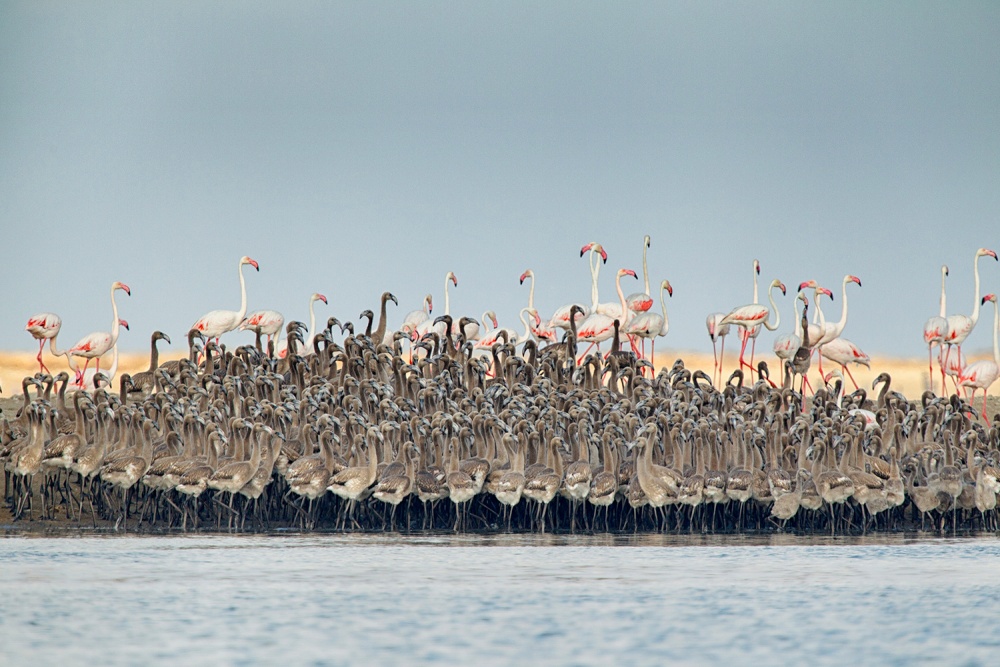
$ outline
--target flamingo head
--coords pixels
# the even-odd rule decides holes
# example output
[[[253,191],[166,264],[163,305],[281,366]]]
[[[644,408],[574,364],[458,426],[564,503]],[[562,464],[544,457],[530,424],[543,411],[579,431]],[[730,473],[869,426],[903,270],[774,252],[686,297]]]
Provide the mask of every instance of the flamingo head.
[[[992,250],[984,248],[980,248],[977,252],[976,258],[984,256],[990,256],[997,260],[998,258],[997,253]]]
[[[253,266],[255,270],[259,271],[259,267],[258,262],[254,260],[248,256],[243,256],[240,261],[240,266],[247,264]]]
[[[425,302],[427,306],[428,313],[432,313],[433,309],[432,295],[428,294],[425,297]]]
[[[637,279],[637,275],[636,272],[630,269],[623,269],[618,270],[618,276],[630,275]]]
[[[859,285],[859,288],[862,284],[860,278],[854,275],[850,275],[846,276],[845,280],[849,282],[853,282]]]
[[[753,263],[754,272],[759,275],[760,273],[760,265],[758,260],[754,258]]]
[[[529,277],[533,277],[533,273],[532,270],[528,269],[522,273],[519,280],[522,285],[525,280],[525,279]]]
[[[942,265],[942,272],[943,276],[948,276],[949,274],[949,269],[947,265]]]
[[[159,340],[165,340],[168,344],[172,344],[172,343],[168,335],[159,331],[154,332],[154,337]]]
[[[663,280],[661,284],[661,290],[665,289],[671,298],[673,294],[673,290],[671,285],[668,280]]]
[[[540,326],[541,320],[539,315],[537,309],[532,308],[528,310],[529,314],[533,317],[536,326]]]
[[[997,302],[997,298],[995,294],[991,293],[984,296],[981,301],[981,304],[985,304],[988,300],[989,301],[996,303]]]
[[[811,280],[805,281],[800,283],[798,287],[798,291],[801,292],[808,288],[815,288],[818,286],[815,280]]]
[[[112,286],[112,291],[120,289],[126,292],[127,295],[131,296],[131,291],[128,285],[123,283],[117,280]]]
[[[383,300],[389,300],[393,301],[394,304],[398,306],[398,301],[396,297],[392,294],[389,292],[385,292],[382,296]]]
[[[312,302],[318,300],[323,302],[323,303],[328,305],[328,301],[326,296],[319,293],[314,293],[311,297]]]
[[[493,328],[498,328],[498,321],[496,316],[494,312],[493,311],[489,311],[488,310],[487,315],[490,319],[492,323]]]
[[[447,275],[446,276],[446,285],[449,280],[457,287],[457,278],[454,273],[449,271]]]
[[[787,294],[785,286],[780,280],[776,279],[772,281],[770,288],[779,288],[783,295]]]
[[[834,298],[832,291],[829,289],[821,287],[816,287],[817,294],[824,294],[828,296],[832,301]]]
[[[119,319],[119,325],[127,330],[130,330],[129,324],[126,320],[122,319]]]
[[[644,238],[644,246],[647,248],[651,247],[650,246],[650,242],[651,240],[649,235],[645,235]]]

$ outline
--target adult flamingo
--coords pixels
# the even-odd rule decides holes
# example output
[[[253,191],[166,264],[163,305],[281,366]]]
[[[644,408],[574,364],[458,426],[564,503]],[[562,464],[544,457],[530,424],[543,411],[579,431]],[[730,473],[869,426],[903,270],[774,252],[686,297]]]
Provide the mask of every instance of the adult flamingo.
[[[781,367],[784,368],[785,362],[790,362],[796,352],[802,345],[802,326],[796,302],[801,301],[806,304],[807,300],[801,288],[793,302],[793,320],[795,324],[793,333],[789,334],[784,334],[776,338],[773,344],[773,352],[781,361]]]
[[[713,345],[713,375],[712,382],[716,382],[715,374],[718,373],[719,377],[717,384],[721,384],[721,371],[724,358],[724,349],[725,337],[729,334],[730,328],[730,324],[722,324],[722,320],[726,317],[726,313],[716,312],[708,315],[706,319],[706,326]],[[721,339],[721,355],[717,354],[716,339]]]
[[[310,314],[308,333],[308,338],[304,341],[300,347],[303,357],[313,353],[313,344],[316,334],[316,319],[314,309],[314,305],[316,301],[321,301],[328,306],[328,301],[324,294],[314,293],[310,295],[309,304],[309,316]],[[287,338],[281,346],[276,346],[275,351],[276,358],[283,359],[287,357]]]
[[[239,325],[239,330],[248,330],[254,333],[267,336],[267,342],[270,343],[273,336],[275,346],[279,345],[280,334],[284,324],[284,317],[280,312],[273,310],[258,310],[250,313]]]
[[[607,253],[599,243],[591,242],[581,248],[581,257],[589,251],[591,255],[588,259],[592,282],[592,307],[589,309],[581,304],[573,303],[565,305],[556,310],[549,322],[549,326],[562,328],[568,331],[570,327],[569,320],[571,311],[577,313],[575,322],[578,324],[593,312],[596,312],[598,300],[598,291],[597,284],[601,263],[607,263]],[[573,305],[580,306],[577,310],[573,311]]]
[[[558,338],[554,328],[550,326],[546,323],[544,324],[539,320],[532,319],[531,334],[539,341],[555,342]],[[531,279],[529,294],[529,298],[528,309],[534,310],[534,302],[535,277],[532,269],[528,269],[520,275],[520,284],[523,284],[527,277]]]
[[[857,284],[861,288],[861,280],[855,275],[848,274],[844,276],[842,283],[842,311],[840,320],[836,323],[826,322],[822,315],[818,298],[816,302],[817,312],[820,318],[820,334],[813,349],[819,348],[839,337],[846,326],[848,314],[848,298],[847,285],[852,282]],[[823,374],[822,365],[822,355],[819,356],[819,371],[821,375]]]
[[[929,365],[929,385],[932,389],[934,380],[932,366],[932,350],[935,345],[939,345],[939,367],[941,372],[942,386],[942,394],[946,393],[943,353],[944,344],[949,331],[946,313],[946,279],[950,272],[946,264],[941,266],[941,290],[939,302],[939,315],[930,317],[925,323],[923,332],[924,342],[928,345]]]
[[[744,348],[749,340],[751,347],[751,358],[749,366],[750,367],[751,379],[754,371],[753,362],[755,355],[755,347],[756,341],[761,329],[760,324],[750,327],[746,327],[740,326],[738,332],[741,340],[741,344]],[[758,259],[753,259],[753,305],[759,304],[758,283],[758,277],[760,273],[760,265]]]
[[[646,339],[651,339],[651,349],[650,362],[655,365],[655,337],[666,336],[669,329],[669,322],[663,294],[665,290],[671,298],[674,291],[668,280],[663,280],[660,287],[661,315],[651,311],[637,314],[628,325],[624,327],[624,332],[629,335],[637,336],[643,339],[643,348]]]
[[[991,301],[994,306],[993,341],[993,359],[977,361],[966,366],[960,374],[958,382],[959,386],[972,388],[972,394],[970,398],[970,403],[974,400],[976,389],[983,389],[983,404],[982,415],[988,426],[990,425],[989,419],[986,412],[986,404],[988,389],[1000,376],[1000,341],[998,341],[998,330],[1000,330],[1000,307],[998,307],[996,295],[991,293],[983,297],[982,302]]]
[[[758,304],[750,304],[733,309],[719,322],[723,324],[735,324],[748,329],[752,327],[762,325],[770,331],[775,331],[780,324],[780,316],[773,298],[773,289],[777,287],[781,290],[782,294],[786,294],[786,288],[780,280],[776,279],[771,282],[768,291],[768,296],[771,308]],[[748,337],[742,339],[740,358],[740,367],[749,366],[744,358],[745,349]],[[769,316],[772,311],[775,316],[775,321],[771,324]]]
[[[225,310],[213,310],[206,314],[194,323],[191,328],[199,330],[207,339],[215,338],[217,343],[221,335],[237,328],[242,321],[246,313],[247,303],[245,280],[242,270],[243,266],[249,264],[259,272],[259,264],[248,256],[242,256],[238,265],[241,293],[241,305],[239,311]]]
[[[967,338],[975,326],[978,320],[981,302],[979,297],[980,291],[980,280],[978,260],[985,256],[990,256],[997,260],[997,252],[984,248],[979,248],[974,257],[974,272],[975,292],[974,307],[970,316],[960,315],[952,315],[947,318],[949,330],[944,343],[949,347],[945,354],[945,366],[947,366],[952,346],[957,346],[960,358],[961,356],[961,345]]]
[[[600,312],[593,312],[580,323],[577,328],[577,337],[579,341],[591,343],[592,348],[595,344],[600,351],[600,343],[611,338],[614,332],[614,322],[617,317],[612,317]],[[616,286],[622,310],[626,313],[624,325],[626,327],[631,319],[620,282],[621,276],[628,275],[638,279],[636,273],[632,270],[623,268],[618,271],[616,277]],[[583,357],[589,352],[589,348],[584,353]]]
[[[40,371],[48,373],[49,369],[45,365],[42,358],[44,344],[48,339],[50,346],[50,350],[53,356],[61,356],[66,353],[56,350],[56,338],[61,330],[62,320],[57,314],[45,312],[30,316],[25,328],[39,343],[39,351],[36,359],[40,365]]]
[[[536,325],[540,320],[536,310],[530,307],[520,309],[519,316],[525,329],[523,334],[519,334],[515,331],[507,327],[496,327],[489,331],[473,344],[475,350],[489,350],[504,337],[507,343],[517,346],[522,344],[529,340],[533,332],[532,322]],[[525,314],[531,317],[525,320]]]
[[[106,382],[110,385],[114,379],[116,375],[119,363],[119,356],[117,343],[117,339],[111,347],[112,359],[110,367],[104,371],[97,369],[85,369],[81,373],[75,365],[71,363],[71,369],[79,374],[75,384],[84,390],[90,392],[95,391],[95,378],[100,374],[106,378]],[[119,321],[119,325],[127,330],[130,329],[128,322],[123,319]]]
[[[406,314],[401,325],[400,330],[406,332],[413,338],[417,328],[420,324],[428,320],[433,310],[433,302],[431,294],[427,294],[424,298],[422,309],[413,310]]]
[[[640,292],[634,293],[626,297],[626,302],[629,309],[636,313],[643,313],[649,311],[653,305],[653,300],[650,293],[649,275],[647,265],[647,251],[650,246],[650,236],[645,234],[643,248],[643,270],[644,292]]]
[[[120,289],[130,296],[130,288],[124,283],[117,281],[112,284],[110,292],[113,311],[113,323],[111,332],[94,332],[82,338],[67,351],[69,355],[83,357],[86,361],[83,371],[85,374],[91,360],[96,358],[96,370],[100,372],[100,357],[106,353],[114,346],[118,339],[120,323],[117,305],[115,299],[115,292]],[[83,375],[78,375],[77,382],[81,379]]]
[[[819,352],[821,356],[840,365],[850,378],[857,391],[859,387],[846,364],[855,363],[870,368],[870,357],[849,340],[838,337],[819,346]]]
[[[418,340],[432,331],[443,337],[447,328],[443,321],[433,320],[429,318],[416,325],[414,340]],[[444,288],[445,300],[444,315],[450,315],[449,281],[457,288],[457,278],[453,272],[450,271],[446,274]]]

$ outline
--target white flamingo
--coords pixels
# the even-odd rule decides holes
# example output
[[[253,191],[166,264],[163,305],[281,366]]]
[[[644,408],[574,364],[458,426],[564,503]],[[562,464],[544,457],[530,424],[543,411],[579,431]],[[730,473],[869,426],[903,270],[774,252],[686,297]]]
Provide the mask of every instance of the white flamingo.
[[[239,325],[239,330],[248,330],[254,333],[259,333],[267,336],[267,342],[270,343],[273,337],[275,346],[279,345],[279,341],[284,322],[284,317],[280,312],[273,310],[257,310],[250,313]]]
[[[69,355],[81,357],[87,359],[83,372],[85,374],[91,360],[96,358],[96,369],[100,372],[100,357],[109,351],[114,345],[118,339],[120,324],[117,305],[115,299],[115,292],[120,289],[130,296],[131,292],[129,286],[121,282],[117,281],[112,284],[110,292],[113,311],[113,323],[111,332],[94,332],[82,338],[67,351]],[[82,379],[82,375],[78,373],[77,384]]]
[[[932,350],[935,345],[939,345],[939,367],[941,372],[942,386],[942,394],[947,393],[945,379],[943,356],[943,347],[949,331],[946,313],[946,279],[950,272],[946,264],[941,266],[941,289],[939,303],[939,315],[930,317],[925,323],[923,333],[924,341],[928,346],[929,370],[929,387],[933,388]]]
[[[716,372],[719,376],[717,384],[721,384],[721,370],[724,357],[724,350],[725,338],[730,332],[730,324],[722,324],[722,320],[726,317],[726,313],[718,312],[709,314],[706,318],[706,326],[713,345],[713,382],[716,382]],[[716,339],[721,339],[721,355],[717,354]]]
[[[596,310],[598,301],[598,291],[597,284],[601,263],[607,263],[607,253],[600,244],[592,242],[585,245],[580,251],[581,257],[589,251],[591,253],[588,259],[592,284],[591,292],[592,300],[592,307],[588,308],[578,303],[567,304],[557,309],[548,323],[551,328],[559,327],[569,332],[570,327],[569,320],[573,306],[579,307],[574,317],[577,324]]]
[[[436,332],[439,336],[443,337],[446,332],[446,324],[442,321],[437,324],[429,318],[417,324],[415,331],[415,340],[418,340],[432,331]],[[446,274],[444,288],[445,300],[444,315],[450,315],[449,281],[457,288],[457,278],[453,272],[450,271]]]
[[[820,348],[825,344],[839,337],[846,326],[848,315],[848,298],[847,285],[852,282],[861,286],[861,280],[855,275],[848,274],[844,276],[842,284],[842,311],[840,320],[835,323],[827,322],[823,316],[818,299],[816,305],[820,329],[819,336],[813,349]],[[822,363],[822,359],[823,355],[819,355],[819,372],[823,376]]]
[[[247,308],[247,301],[245,279],[242,270],[243,266],[249,264],[259,271],[259,264],[248,256],[243,256],[240,260],[238,265],[241,293],[241,305],[239,311],[225,310],[213,310],[203,316],[190,327],[199,331],[208,339],[215,338],[217,343],[221,335],[237,328],[245,316]]]
[[[301,356],[306,356],[313,353],[313,344],[316,334],[316,321],[314,309],[314,305],[316,301],[321,301],[328,306],[328,299],[322,294],[318,293],[314,293],[310,295],[309,304],[309,313],[310,317],[309,321],[308,338],[302,343]],[[287,358],[287,339],[281,345],[275,348],[275,356],[280,359]]]
[[[611,338],[614,332],[614,319],[619,319],[620,326],[627,326],[631,318],[625,300],[620,281],[622,276],[629,275],[637,279],[636,273],[632,270],[623,268],[618,271],[616,277],[616,286],[622,310],[625,314],[624,322],[618,317],[613,317],[600,312],[593,312],[577,326],[577,339],[582,342],[589,342],[592,346],[596,345],[600,350],[600,343]],[[589,349],[580,356],[585,356]]]
[[[643,270],[644,292],[640,292],[634,293],[626,297],[626,302],[629,309],[636,313],[648,312],[653,307],[653,300],[650,293],[649,277],[647,263],[647,251],[650,246],[650,236],[645,234],[643,248]]]
[[[666,336],[669,329],[669,322],[663,294],[665,290],[671,298],[674,290],[667,279],[661,282],[660,290],[661,314],[650,311],[637,314],[628,325],[624,327],[625,334],[636,336],[643,338],[643,346],[646,339],[651,339],[651,349],[650,362],[655,364],[655,337]]]
[[[25,328],[39,343],[39,349],[37,359],[40,365],[40,371],[49,372],[43,361],[42,355],[45,341],[49,341],[51,354],[58,357],[67,353],[63,351],[58,351],[56,347],[56,338],[61,330],[62,320],[57,314],[46,312],[41,312],[30,317]]]
[[[424,297],[422,309],[413,310],[406,314],[401,325],[400,330],[406,332],[412,337],[414,336],[418,326],[429,319],[433,309],[432,294],[428,294]]]
[[[998,342],[998,330],[1000,330],[1000,311],[998,307],[996,295],[991,293],[982,298],[982,302],[991,301],[994,306],[993,341],[993,359],[977,361],[966,366],[960,373],[958,382],[959,386],[972,388],[970,403],[974,400],[976,390],[983,389],[983,404],[982,415],[987,424],[990,424],[986,411],[986,404],[988,389],[1000,376],[1000,342]]]
[[[974,307],[971,315],[952,315],[947,318],[948,324],[948,333],[945,343],[948,347],[945,356],[945,366],[947,367],[952,345],[956,347],[961,358],[961,345],[967,338],[975,326],[978,320],[981,301],[979,296],[980,292],[980,280],[978,260],[982,257],[990,256],[997,260],[997,252],[984,248],[979,248],[974,257],[974,278],[975,286]]]
[[[858,386],[846,364],[853,363],[870,367],[870,357],[849,340],[838,337],[819,346],[820,355],[837,364],[845,371],[857,390]]]
[[[539,341],[556,342],[557,336],[555,329],[547,324],[532,320],[531,331],[532,335]],[[534,303],[535,277],[532,269],[528,269],[520,275],[520,284],[523,284],[527,277],[531,279],[528,308],[534,310]]]
[[[749,329],[756,326],[762,325],[770,331],[775,331],[780,324],[780,314],[773,299],[773,288],[779,288],[784,296],[787,290],[780,280],[774,279],[768,288],[768,295],[771,308],[758,304],[750,304],[733,309],[719,322],[723,324],[734,324]],[[740,356],[740,368],[750,365],[744,360],[745,349],[748,337],[742,340]],[[771,323],[769,316],[773,310],[775,321]]]

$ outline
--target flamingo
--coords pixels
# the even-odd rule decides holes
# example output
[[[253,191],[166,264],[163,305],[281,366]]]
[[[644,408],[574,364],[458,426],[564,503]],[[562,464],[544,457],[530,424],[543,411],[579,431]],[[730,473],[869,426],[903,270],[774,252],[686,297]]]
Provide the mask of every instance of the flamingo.
[[[99,374],[103,377],[107,384],[110,385],[116,376],[119,360],[117,339],[111,347],[112,357],[111,367],[104,371],[97,369],[86,369],[81,373],[76,366],[75,363],[71,363],[71,369],[80,374],[75,384],[89,392],[93,392],[96,386],[95,381]],[[128,322],[122,318],[119,322],[120,326],[128,330],[130,329]]]
[[[991,293],[983,297],[982,302],[991,301],[994,306],[993,341],[993,359],[977,361],[966,366],[960,373],[958,382],[959,386],[972,388],[971,404],[977,389],[983,389],[983,403],[982,416],[989,427],[990,423],[986,411],[986,404],[988,389],[1000,376],[1000,342],[998,342],[998,330],[1000,330],[1000,307],[998,307],[996,295]]]
[[[544,341],[555,342],[557,338],[554,328],[546,324],[542,324],[539,319],[531,327],[531,334],[539,341]],[[527,269],[520,275],[520,285],[524,283],[525,279],[530,278],[531,280],[528,308],[534,310],[534,305],[533,301],[535,284],[535,277],[532,269]]]
[[[929,365],[929,386],[933,388],[932,351],[934,345],[939,345],[939,364],[942,380],[942,394],[946,393],[945,377],[942,350],[949,331],[946,313],[946,293],[945,284],[949,271],[947,265],[941,265],[941,287],[939,315],[930,317],[924,325],[924,342],[928,345]]]
[[[730,325],[721,323],[726,315],[725,313],[717,312],[708,315],[706,319],[706,326],[711,340],[713,344],[713,382],[715,382],[715,375],[718,370],[719,376],[718,384],[721,384],[721,371],[724,355],[724,341],[730,330]],[[716,338],[721,339],[721,355],[717,355]]]
[[[61,329],[62,323],[61,319],[57,314],[46,312],[41,312],[30,317],[25,328],[39,343],[39,350],[37,358],[42,372],[49,372],[43,361],[42,354],[45,341],[49,341],[51,353],[55,356],[61,356],[66,353],[58,351],[56,347],[56,339]]]
[[[614,322],[617,317],[612,317],[600,312],[593,312],[578,325],[577,340],[585,342],[590,342],[592,346],[597,345],[599,351],[600,343],[611,338],[614,332]],[[616,286],[622,311],[626,313],[623,325],[627,326],[631,318],[620,283],[621,276],[628,275],[638,279],[636,273],[632,270],[623,268],[618,271],[616,277]]]
[[[427,294],[424,298],[422,308],[408,312],[403,320],[400,330],[409,333],[412,339],[418,326],[429,319],[433,309],[432,294]]]
[[[581,258],[587,251],[592,252],[588,260],[590,267],[592,282],[592,308],[588,309],[581,304],[571,303],[563,306],[556,310],[549,322],[549,326],[562,328],[568,331],[570,329],[569,318],[574,305],[578,306],[576,320],[577,324],[592,313],[596,311],[598,299],[598,291],[597,284],[601,263],[607,263],[607,253],[600,244],[592,242],[584,246],[580,252]],[[596,259],[599,254],[600,262]]]
[[[649,311],[653,305],[653,300],[650,294],[649,277],[647,265],[647,251],[650,246],[650,236],[645,234],[643,248],[643,270],[644,292],[633,293],[625,298],[629,309],[636,313],[641,313]]]
[[[786,288],[780,280],[774,279],[770,285],[768,291],[768,296],[771,307],[770,311],[766,306],[755,304],[750,304],[733,309],[719,322],[723,324],[735,324],[747,329],[762,324],[770,331],[776,330],[780,323],[780,314],[773,299],[773,289],[777,287],[781,290],[782,294],[786,294]],[[748,338],[743,338],[741,346],[740,359],[740,367],[749,366],[744,359],[745,348]],[[775,315],[774,323],[769,322],[769,317],[772,310]]]
[[[791,361],[796,352],[802,345],[802,331],[801,320],[797,308],[797,302],[800,301],[807,304],[807,299],[800,288],[793,305],[793,313],[795,325],[794,330],[792,334],[785,334],[776,338],[773,344],[773,353],[782,361],[781,366],[784,367],[784,363]]]
[[[474,350],[489,350],[505,336],[507,342],[515,346],[523,344],[531,337],[533,330],[532,321],[537,325],[540,321],[537,311],[529,306],[520,310],[519,316],[525,329],[524,333],[520,335],[512,329],[505,327],[495,327],[474,343]],[[525,314],[530,315],[530,319],[525,319]]]
[[[83,371],[85,374],[91,360],[97,358],[96,365],[98,373],[100,369],[100,357],[109,351],[117,341],[120,324],[117,305],[115,299],[115,292],[120,289],[130,296],[131,292],[129,286],[121,282],[117,281],[112,283],[110,292],[113,311],[113,323],[111,332],[94,332],[82,338],[67,351],[69,355],[83,357],[86,361]],[[81,382],[82,374],[78,373],[77,383]]]
[[[651,311],[637,314],[624,329],[626,334],[640,337],[644,339],[651,339],[651,352],[650,361],[655,364],[655,337],[666,336],[669,329],[669,323],[663,294],[665,290],[671,298],[674,291],[668,280],[662,280],[660,288],[660,298],[662,315]]]
[[[820,355],[840,365],[850,378],[856,389],[860,388],[847,367],[847,363],[855,363],[870,368],[870,357],[858,348],[854,343],[840,336],[826,343],[821,344],[819,348]]]
[[[308,332],[310,336],[298,347],[303,351],[303,355],[311,354],[313,350],[313,344],[316,334],[316,326],[314,308],[315,301],[321,301],[328,306],[327,297],[319,293],[314,293],[310,295],[309,304],[309,312],[310,316]],[[287,357],[287,338],[281,346],[276,347],[275,352],[276,358],[283,359]]]
[[[268,344],[274,336],[276,344],[278,343],[277,337],[279,337],[284,324],[284,317],[280,312],[273,310],[257,310],[248,314],[240,324],[238,330],[248,330],[252,332],[267,336]]]
[[[246,313],[247,303],[245,280],[242,270],[242,266],[248,264],[252,266],[259,272],[259,264],[248,256],[242,256],[239,262],[238,268],[241,290],[241,305],[239,311],[223,310],[213,310],[203,316],[190,327],[199,331],[208,339],[215,338],[217,344],[221,335],[237,328],[242,321]]]
[[[752,380],[753,368],[753,361],[755,354],[755,344],[761,328],[758,324],[751,327],[746,327],[740,326],[739,333],[741,344],[745,349],[748,339],[751,343],[751,360],[749,365]],[[753,305],[759,304],[758,289],[758,277],[760,273],[760,265],[758,259],[753,259]]]
[[[952,346],[957,346],[961,358],[961,346],[977,323],[981,302],[979,297],[980,291],[980,280],[978,260],[985,256],[990,256],[997,260],[997,252],[984,248],[979,248],[974,257],[974,272],[975,290],[974,307],[970,316],[960,315],[952,315],[947,317],[948,327],[948,334],[945,340],[948,349],[945,354],[945,366],[949,365],[948,360]]]
[[[414,340],[418,340],[432,331],[443,337],[446,330],[446,326],[442,320],[436,324],[437,320],[432,320],[428,318],[416,326]],[[445,303],[444,314],[450,316],[449,281],[457,288],[457,278],[453,272],[449,271],[446,275],[444,288],[445,298]]]
[[[848,314],[848,300],[847,285],[852,282],[861,286],[861,280],[855,275],[848,274],[844,276],[842,286],[842,312],[840,320],[835,323],[826,322],[822,313],[818,297],[816,299],[816,303],[817,315],[820,320],[820,326],[819,335],[812,349],[817,349],[839,337],[846,326]],[[822,365],[822,354],[819,357],[819,371],[821,375],[823,374]]]

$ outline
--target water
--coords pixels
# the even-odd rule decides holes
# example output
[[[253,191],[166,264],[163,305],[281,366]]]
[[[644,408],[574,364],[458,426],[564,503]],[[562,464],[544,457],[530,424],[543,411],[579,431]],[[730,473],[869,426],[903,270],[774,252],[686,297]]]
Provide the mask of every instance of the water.
[[[0,650],[4,665],[45,664],[379,664],[819,664],[996,664],[1000,640],[1000,540],[993,538],[942,540],[891,538],[804,541],[793,538],[717,538],[533,536],[312,536],[14,537],[0,539]]]

